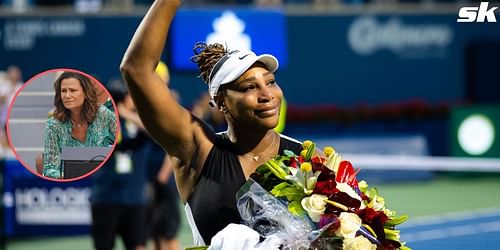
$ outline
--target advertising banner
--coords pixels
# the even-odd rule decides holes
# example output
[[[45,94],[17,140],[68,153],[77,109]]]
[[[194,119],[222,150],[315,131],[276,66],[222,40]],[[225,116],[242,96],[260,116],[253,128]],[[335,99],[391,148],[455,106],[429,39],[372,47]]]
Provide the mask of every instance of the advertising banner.
[[[234,50],[241,49],[252,50],[258,54],[267,53],[275,55],[280,60],[280,66],[286,66],[288,59],[287,51],[286,18],[283,12],[279,10],[268,10],[246,9],[241,9],[232,10],[216,9],[184,9],[178,12],[174,21],[171,34],[172,48],[171,53],[172,65],[175,69],[182,70],[196,70],[197,66],[190,59],[193,54],[193,46],[199,41],[208,43],[208,44],[216,42],[227,45],[229,49]]]
[[[91,192],[89,180],[84,180],[66,183],[54,182],[48,181],[38,177],[29,172],[16,160],[12,159],[3,161],[3,208],[4,232],[7,237],[15,236],[42,235],[58,235],[79,234],[88,233],[90,229],[91,217],[89,197]]]

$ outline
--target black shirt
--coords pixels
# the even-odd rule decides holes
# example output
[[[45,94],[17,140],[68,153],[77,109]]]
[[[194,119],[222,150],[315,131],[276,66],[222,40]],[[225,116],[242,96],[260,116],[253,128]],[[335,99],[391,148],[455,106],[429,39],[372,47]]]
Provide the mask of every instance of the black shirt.
[[[212,237],[218,232],[231,223],[240,223],[241,219],[236,204],[236,193],[246,181],[238,156],[232,149],[231,143],[226,133],[218,134],[217,135],[214,145],[210,151],[205,162],[197,184],[188,202],[192,212],[194,220],[199,231],[205,242],[209,244]],[[283,150],[290,150],[298,155],[302,149],[301,144],[281,136],[280,139],[279,154],[283,154]]]

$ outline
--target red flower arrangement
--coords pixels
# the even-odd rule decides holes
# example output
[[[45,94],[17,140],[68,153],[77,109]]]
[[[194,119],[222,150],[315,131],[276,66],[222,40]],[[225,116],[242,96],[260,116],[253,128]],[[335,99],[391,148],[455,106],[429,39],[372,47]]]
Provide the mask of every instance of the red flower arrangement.
[[[385,208],[385,200],[378,193],[376,188],[369,188],[365,181],[358,182],[356,177],[357,173],[349,161],[342,160],[340,155],[331,147],[326,147],[323,151],[324,156],[317,152],[315,144],[310,141],[306,141],[302,144],[304,149],[299,156],[290,151],[285,151],[284,155],[277,156],[258,168],[249,181],[237,195],[240,199],[238,205],[243,218],[247,224],[262,235],[267,236],[278,233],[283,239],[283,249],[350,249],[410,249],[400,241],[399,231],[394,227],[407,220],[407,215],[396,216],[396,212]],[[241,201],[241,197],[251,192],[256,183],[265,190],[254,195],[259,202],[250,203]],[[261,202],[268,194],[280,202]],[[283,216],[279,212],[281,206],[285,206],[285,210],[291,217]],[[290,223],[294,228],[287,228]]]

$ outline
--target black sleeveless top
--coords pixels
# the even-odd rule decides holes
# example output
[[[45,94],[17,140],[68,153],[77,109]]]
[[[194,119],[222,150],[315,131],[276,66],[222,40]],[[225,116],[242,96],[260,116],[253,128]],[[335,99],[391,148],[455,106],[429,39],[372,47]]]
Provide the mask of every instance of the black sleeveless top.
[[[206,244],[209,244],[212,237],[218,232],[231,223],[240,223],[241,219],[236,204],[236,193],[246,181],[238,156],[232,149],[230,141],[226,133],[218,134],[214,144],[208,155],[197,184],[188,202],[192,212],[195,223]],[[280,136],[279,154],[283,154],[284,149],[290,150],[299,155],[302,148],[301,144],[286,138]]]

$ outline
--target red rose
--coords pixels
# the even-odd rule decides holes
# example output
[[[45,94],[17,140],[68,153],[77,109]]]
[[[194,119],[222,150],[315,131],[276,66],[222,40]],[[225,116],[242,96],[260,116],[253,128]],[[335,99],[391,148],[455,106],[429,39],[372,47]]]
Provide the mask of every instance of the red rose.
[[[296,157],[291,157],[289,160],[289,166],[294,168],[298,168],[298,161]]]
[[[384,226],[383,226],[388,219],[388,217],[381,211],[375,211],[374,209],[370,208],[366,207],[368,208],[357,210],[356,213],[361,219],[364,224],[367,224],[373,229],[377,236],[377,239],[381,242],[385,242],[385,237]]]
[[[336,192],[338,192],[338,190],[336,190],[336,183],[334,180],[330,179],[323,181],[317,181],[317,182],[313,191],[313,193],[318,194],[323,194],[327,196],[329,196]]]

